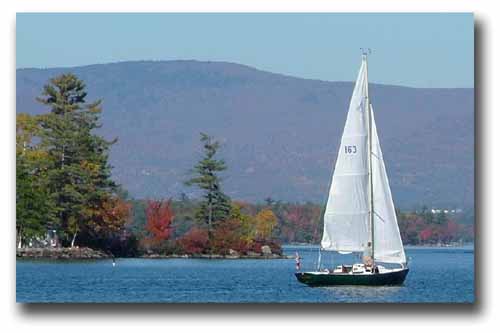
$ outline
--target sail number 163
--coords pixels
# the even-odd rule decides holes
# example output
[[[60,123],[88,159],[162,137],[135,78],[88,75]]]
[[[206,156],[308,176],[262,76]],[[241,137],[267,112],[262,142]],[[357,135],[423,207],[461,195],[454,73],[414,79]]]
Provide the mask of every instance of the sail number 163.
[[[346,145],[348,146],[344,146],[345,150],[345,153],[348,154],[356,154],[357,150],[356,146],[354,145]]]

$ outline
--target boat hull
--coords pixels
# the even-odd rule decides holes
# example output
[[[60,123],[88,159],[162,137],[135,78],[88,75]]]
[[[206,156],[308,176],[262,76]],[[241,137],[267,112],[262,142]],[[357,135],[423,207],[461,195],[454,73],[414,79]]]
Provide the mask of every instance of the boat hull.
[[[378,286],[399,285],[403,284],[407,275],[409,270],[407,267],[396,271],[374,274],[357,274],[335,273],[331,273],[327,274],[315,272],[302,272],[294,273],[299,282],[312,286],[329,286],[348,285],[371,286]]]

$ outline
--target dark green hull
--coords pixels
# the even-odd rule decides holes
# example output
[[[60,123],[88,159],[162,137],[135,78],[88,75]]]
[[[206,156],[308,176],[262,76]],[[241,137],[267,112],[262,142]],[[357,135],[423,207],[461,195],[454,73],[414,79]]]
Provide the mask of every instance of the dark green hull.
[[[374,274],[347,274],[343,273],[329,274],[317,274],[305,272],[294,273],[299,282],[312,286],[326,286],[349,285],[376,286],[397,285],[402,285],[409,271],[408,267],[394,272]]]

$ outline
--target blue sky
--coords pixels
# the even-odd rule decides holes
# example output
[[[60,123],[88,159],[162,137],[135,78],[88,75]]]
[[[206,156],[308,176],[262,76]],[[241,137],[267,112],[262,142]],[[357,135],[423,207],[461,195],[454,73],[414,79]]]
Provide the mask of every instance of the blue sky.
[[[306,78],[334,81],[353,81],[360,61],[360,47],[370,47],[374,51],[369,60],[370,82],[420,87],[474,87],[474,27],[473,15],[465,13],[423,14],[361,14],[357,13],[313,14],[85,14],[50,14],[24,13],[17,15],[16,32],[16,68],[35,67],[39,68],[64,67],[132,60],[168,60],[187,59],[236,62],[269,71]]]

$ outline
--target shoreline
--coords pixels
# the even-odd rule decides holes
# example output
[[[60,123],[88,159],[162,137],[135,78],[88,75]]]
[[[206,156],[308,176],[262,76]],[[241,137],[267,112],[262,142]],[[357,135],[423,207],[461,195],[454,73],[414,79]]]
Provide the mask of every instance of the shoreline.
[[[101,259],[110,259],[114,257],[110,254],[99,250],[95,250],[87,247],[79,248],[16,248],[16,259],[45,259],[60,260]]]
[[[107,253],[103,251],[85,247],[79,248],[21,248],[16,249],[16,259],[39,260],[90,260],[111,259],[115,258],[111,253]],[[144,254],[130,257],[115,257],[117,258],[144,259],[205,259],[209,260],[216,259],[222,260],[223,259],[233,260],[244,259],[258,259],[262,260],[279,259],[295,259],[293,255],[271,253],[271,254],[254,253],[248,254],[164,254],[152,253],[150,254]],[[469,244],[455,245],[438,245],[434,244],[422,245],[405,245],[404,247],[408,249],[424,249],[428,248],[441,249],[454,249],[468,247],[474,248],[474,243]],[[288,244],[283,246],[283,249],[290,248],[317,248],[317,244]]]
[[[39,260],[88,260],[111,259],[116,258],[111,254],[102,251],[85,247],[83,248],[26,248],[16,249],[16,259]],[[229,259],[233,260],[242,259],[260,259],[264,260],[275,259],[293,259],[294,256],[282,254],[263,254],[259,253],[226,255],[220,254],[159,254],[151,253],[153,254],[146,254],[130,257],[115,257],[118,258],[143,259]]]
[[[417,245],[407,244],[403,244],[404,249],[405,248],[457,248],[470,247],[474,247],[474,243],[466,243],[462,244],[443,244],[439,245],[435,244],[421,244]],[[316,247],[319,245],[317,244],[298,243],[300,244],[286,244],[281,247],[285,248],[308,247]]]
[[[165,255],[155,254],[151,254],[147,255],[143,255],[136,257],[131,258],[150,259],[229,259],[233,260],[242,259],[260,259],[264,260],[269,259],[294,259],[295,257],[291,255],[268,254],[246,255],[237,255],[207,254],[191,254],[193,255],[186,254],[182,255],[176,254]]]

